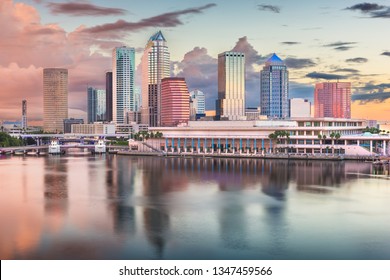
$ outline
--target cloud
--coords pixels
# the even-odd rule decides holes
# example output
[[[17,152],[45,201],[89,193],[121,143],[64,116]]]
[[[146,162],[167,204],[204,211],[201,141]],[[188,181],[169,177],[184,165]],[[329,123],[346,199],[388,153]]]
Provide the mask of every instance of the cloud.
[[[342,69],[337,69],[332,72],[339,72],[350,73],[355,74],[360,73],[360,71],[356,69],[348,68],[340,68]]]
[[[271,5],[261,4],[257,6],[260,11],[267,11],[275,13],[280,13],[281,9],[279,6]]]
[[[345,10],[359,11],[364,14],[367,14],[369,17],[374,18],[390,18],[390,8],[389,6],[385,6],[374,3],[361,3],[350,7],[347,7]]]
[[[355,57],[357,58],[346,59],[345,61],[348,63],[364,63],[368,62],[368,59],[367,58],[359,57]]]
[[[367,93],[369,94],[364,93],[360,94],[361,93],[356,94],[352,94],[351,98],[353,102],[354,101],[359,101],[364,104],[364,103],[371,102],[382,102],[390,98],[390,92],[378,92],[374,93]]]
[[[1,34],[0,47],[1,51],[0,58],[0,77],[2,77],[2,87],[0,87],[0,108],[9,108],[6,110],[0,109],[0,119],[16,119],[20,117],[20,100],[27,99],[29,110],[29,119],[42,120],[42,69],[49,67],[60,67],[69,69],[69,108],[86,109],[86,86],[92,84],[97,87],[104,88],[104,69],[111,69],[111,59],[90,51],[93,46],[108,43],[83,36],[78,30],[68,33],[57,24],[42,24],[37,10],[33,7],[26,4],[17,3],[11,0],[1,0],[0,5],[0,18]],[[102,69],[101,74],[98,69]]]
[[[299,42],[287,41],[285,42],[281,42],[281,44],[286,45],[296,45],[301,43]]]
[[[195,47],[194,49],[186,53],[181,61],[173,62],[174,72],[175,76],[181,77],[185,77],[189,90],[193,90],[198,89],[205,93],[206,103],[206,107],[208,110],[215,109],[215,101],[217,98],[217,79],[218,81],[217,72],[217,59],[209,55],[206,48],[199,47]]]
[[[357,42],[335,42],[328,44],[322,46],[326,47],[330,47],[334,49],[334,50],[341,51],[346,51],[354,47],[353,45],[357,44],[355,43]]]
[[[82,32],[86,33],[93,34],[93,36],[97,36],[120,37],[123,35],[123,32],[136,31],[151,27],[173,27],[178,26],[184,23],[180,20],[180,16],[190,14],[200,14],[205,10],[216,6],[216,4],[212,3],[200,7],[192,8],[170,12],[162,14],[148,18],[143,19],[137,22],[130,22],[123,20],[119,20],[114,23],[110,23],[82,29]]]
[[[306,75],[306,77],[314,79],[318,79],[333,80],[339,80],[346,79],[349,77],[344,75],[331,74],[315,72],[311,72]]]
[[[346,10],[358,10],[364,13],[368,13],[374,11],[381,10],[386,6],[379,5],[375,3],[361,3],[350,7],[346,8]]]
[[[304,68],[311,67],[315,66],[316,64],[313,60],[305,58],[295,58],[289,57],[284,60],[288,68],[296,69],[300,69]]]
[[[387,89],[390,89],[390,83],[386,83],[376,84],[368,83],[364,85],[366,86],[360,87],[357,89],[367,92],[372,92],[370,93],[377,92],[383,92]]]
[[[62,3],[55,3],[51,2],[47,4],[47,6],[53,14],[66,14],[72,16],[93,16],[124,15],[127,11],[123,9],[117,8],[111,8],[99,6],[87,3],[72,2]]]
[[[390,56],[390,52],[384,52],[380,55],[389,56]]]

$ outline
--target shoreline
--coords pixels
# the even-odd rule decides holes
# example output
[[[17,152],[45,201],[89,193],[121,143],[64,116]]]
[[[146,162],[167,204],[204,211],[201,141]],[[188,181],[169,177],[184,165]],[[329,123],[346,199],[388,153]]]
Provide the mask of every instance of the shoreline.
[[[156,152],[139,152],[119,151],[115,154],[126,156],[155,156],[164,157],[197,158],[241,158],[246,159],[250,158],[255,159],[272,159],[295,160],[312,160],[319,161],[317,160],[334,161],[352,160],[359,161],[368,161],[372,162],[380,160],[390,160],[390,157],[378,156],[368,156],[334,155],[319,155],[307,154],[303,155],[281,154],[244,154],[214,153],[215,154],[207,153],[208,154],[200,153],[168,153],[164,154]]]

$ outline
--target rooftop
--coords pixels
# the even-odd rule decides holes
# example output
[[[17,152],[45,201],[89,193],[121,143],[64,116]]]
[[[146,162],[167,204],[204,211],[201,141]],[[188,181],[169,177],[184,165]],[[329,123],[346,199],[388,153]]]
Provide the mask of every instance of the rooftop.
[[[266,61],[266,65],[285,65],[283,61],[284,60],[281,60],[274,52],[273,55]]]
[[[166,43],[166,40],[161,31],[158,31],[158,32],[151,36],[149,40],[150,41],[165,41]]]

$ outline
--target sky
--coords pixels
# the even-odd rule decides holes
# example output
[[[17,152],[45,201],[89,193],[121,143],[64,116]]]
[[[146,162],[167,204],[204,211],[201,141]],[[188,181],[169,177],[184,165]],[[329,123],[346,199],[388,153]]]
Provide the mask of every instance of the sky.
[[[206,93],[206,109],[214,109],[217,92],[217,58],[219,53],[232,50],[244,52],[246,56],[246,95],[247,107],[257,107],[260,101],[259,74],[265,60],[274,52],[288,65],[290,80],[290,97],[306,98],[312,101],[315,83],[330,81],[351,81],[353,89],[352,117],[382,120],[390,120],[390,37],[388,31],[390,27],[390,1],[366,2],[358,0],[297,1],[281,0],[247,0],[243,1],[219,0],[151,0],[147,1],[121,0],[0,0],[0,120],[21,120],[21,104],[23,99],[28,100],[28,118],[32,123],[42,123],[43,108],[42,77],[43,68],[58,67],[69,69],[69,117],[86,117],[87,86],[105,89],[105,72],[111,71],[111,55],[113,47],[122,46],[134,47],[136,51],[136,62],[138,66],[143,50],[150,36],[161,29],[167,41],[172,63],[172,75],[185,77],[190,90],[199,89]]]

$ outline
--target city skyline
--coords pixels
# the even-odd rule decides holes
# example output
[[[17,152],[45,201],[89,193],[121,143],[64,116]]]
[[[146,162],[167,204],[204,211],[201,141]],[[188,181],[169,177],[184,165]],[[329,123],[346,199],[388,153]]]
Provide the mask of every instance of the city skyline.
[[[26,99],[29,105],[29,123],[42,122],[43,111],[42,100],[42,69],[52,67],[69,69],[69,117],[86,116],[85,88],[91,84],[99,88],[105,88],[105,72],[110,71],[111,52],[114,47],[125,45],[136,48],[136,75],[140,75],[139,65],[145,43],[151,34],[161,30],[169,43],[173,75],[186,78],[190,90],[199,89],[205,93],[208,109],[215,104],[217,97],[217,54],[229,50],[246,53],[246,107],[256,107],[259,103],[259,74],[266,58],[274,51],[284,58],[290,73],[290,97],[306,98],[313,101],[315,83],[338,80],[352,83],[352,118],[387,119],[390,106],[389,79],[387,65],[390,53],[386,39],[380,31],[390,20],[386,17],[390,1],[366,4],[361,1],[303,1],[299,5],[285,1],[263,1],[242,3],[238,6],[224,5],[227,1],[170,1],[164,5],[157,1],[151,3],[124,3],[120,1],[88,1],[82,10],[77,2],[33,0],[19,1],[5,0],[0,2],[0,20],[4,27],[0,32],[3,39],[1,43],[0,71],[3,86],[0,92],[0,120],[20,119],[20,101]],[[240,23],[230,19],[239,14]]]

